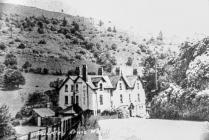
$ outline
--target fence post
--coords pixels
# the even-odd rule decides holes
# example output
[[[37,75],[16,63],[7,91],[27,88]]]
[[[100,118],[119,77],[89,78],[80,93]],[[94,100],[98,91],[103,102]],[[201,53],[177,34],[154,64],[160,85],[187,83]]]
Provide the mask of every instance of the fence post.
[[[46,127],[46,129],[45,140],[48,140],[48,127]]]
[[[54,131],[54,127],[52,125],[52,127],[51,130],[52,128],[51,133],[51,140],[53,140],[53,135],[54,137],[53,133]]]
[[[56,129],[55,140],[58,140],[58,125],[56,125]]]
[[[31,132],[29,132],[28,135],[28,140],[31,140]]]
[[[40,128],[39,133],[38,140],[41,140],[41,130]]]
[[[62,136],[62,131],[61,133],[62,129],[62,122],[60,122],[59,125],[60,129],[59,136],[59,140],[61,140]]]

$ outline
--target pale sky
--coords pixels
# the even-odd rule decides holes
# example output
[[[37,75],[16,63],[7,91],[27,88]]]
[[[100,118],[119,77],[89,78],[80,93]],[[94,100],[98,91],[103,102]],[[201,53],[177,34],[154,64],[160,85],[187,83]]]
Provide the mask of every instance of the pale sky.
[[[145,33],[151,33],[155,34],[162,30],[164,34],[171,35],[175,35],[183,37],[190,36],[196,33],[209,35],[209,0],[3,0],[3,2],[13,3],[34,6],[45,9],[50,10],[60,11],[64,8],[64,12],[74,15],[97,18],[97,19],[110,20],[115,24],[125,29],[132,27],[135,32],[144,34]]]

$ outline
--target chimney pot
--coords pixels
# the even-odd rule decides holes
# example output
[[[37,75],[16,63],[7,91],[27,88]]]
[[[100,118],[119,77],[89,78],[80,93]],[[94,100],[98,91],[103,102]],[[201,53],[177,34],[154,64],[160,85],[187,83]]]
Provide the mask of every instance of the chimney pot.
[[[99,68],[98,69],[98,75],[103,75],[103,68],[101,67]]]

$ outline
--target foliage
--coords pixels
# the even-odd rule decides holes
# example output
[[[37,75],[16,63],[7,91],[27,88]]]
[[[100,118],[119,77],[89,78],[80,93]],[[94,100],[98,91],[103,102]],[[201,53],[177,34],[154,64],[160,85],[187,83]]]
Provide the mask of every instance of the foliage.
[[[4,43],[0,43],[0,50],[5,50],[6,49],[6,45]]]
[[[5,105],[4,105],[0,107],[0,131],[1,129],[0,134],[0,139],[4,137],[9,136],[13,134],[14,134],[14,129],[13,131],[11,124],[10,125],[11,116],[10,118],[8,107]]]
[[[32,66],[29,61],[27,61],[23,64],[22,68],[25,69],[27,69],[31,67]]]
[[[48,101],[49,100],[47,95],[42,92],[38,91],[36,91],[30,94],[29,95],[25,105],[28,106],[45,105]]]
[[[6,66],[10,66],[17,65],[17,58],[14,54],[10,53],[9,53],[7,54],[6,54],[4,63]]]
[[[128,57],[128,59],[126,63],[127,66],[132,66],[133,60],[131,57]]]
[[[19,87],[19,85],[24,85],[25,83],[25,79],[21,73],[20,71],[12,69],[7,69],[4,74],[3,77],[3,84],[4,88],[12,88]]]
[[[84,119],[84,126],[86,130],[99,128],[98,119],[96,116],[91,116]]]

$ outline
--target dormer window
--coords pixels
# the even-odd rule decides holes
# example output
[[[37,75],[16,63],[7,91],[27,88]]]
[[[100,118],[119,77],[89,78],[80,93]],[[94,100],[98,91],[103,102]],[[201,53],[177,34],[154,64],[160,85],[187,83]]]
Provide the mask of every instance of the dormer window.
[[[68,92],[68,85],[65,85],[65,92]]]
[[[119,87],[121,91],[122,89],[122,83],[119,83]]]
[[[100,91],[104,90],[103,89],[103,86],[101,82],[99,85]]]

